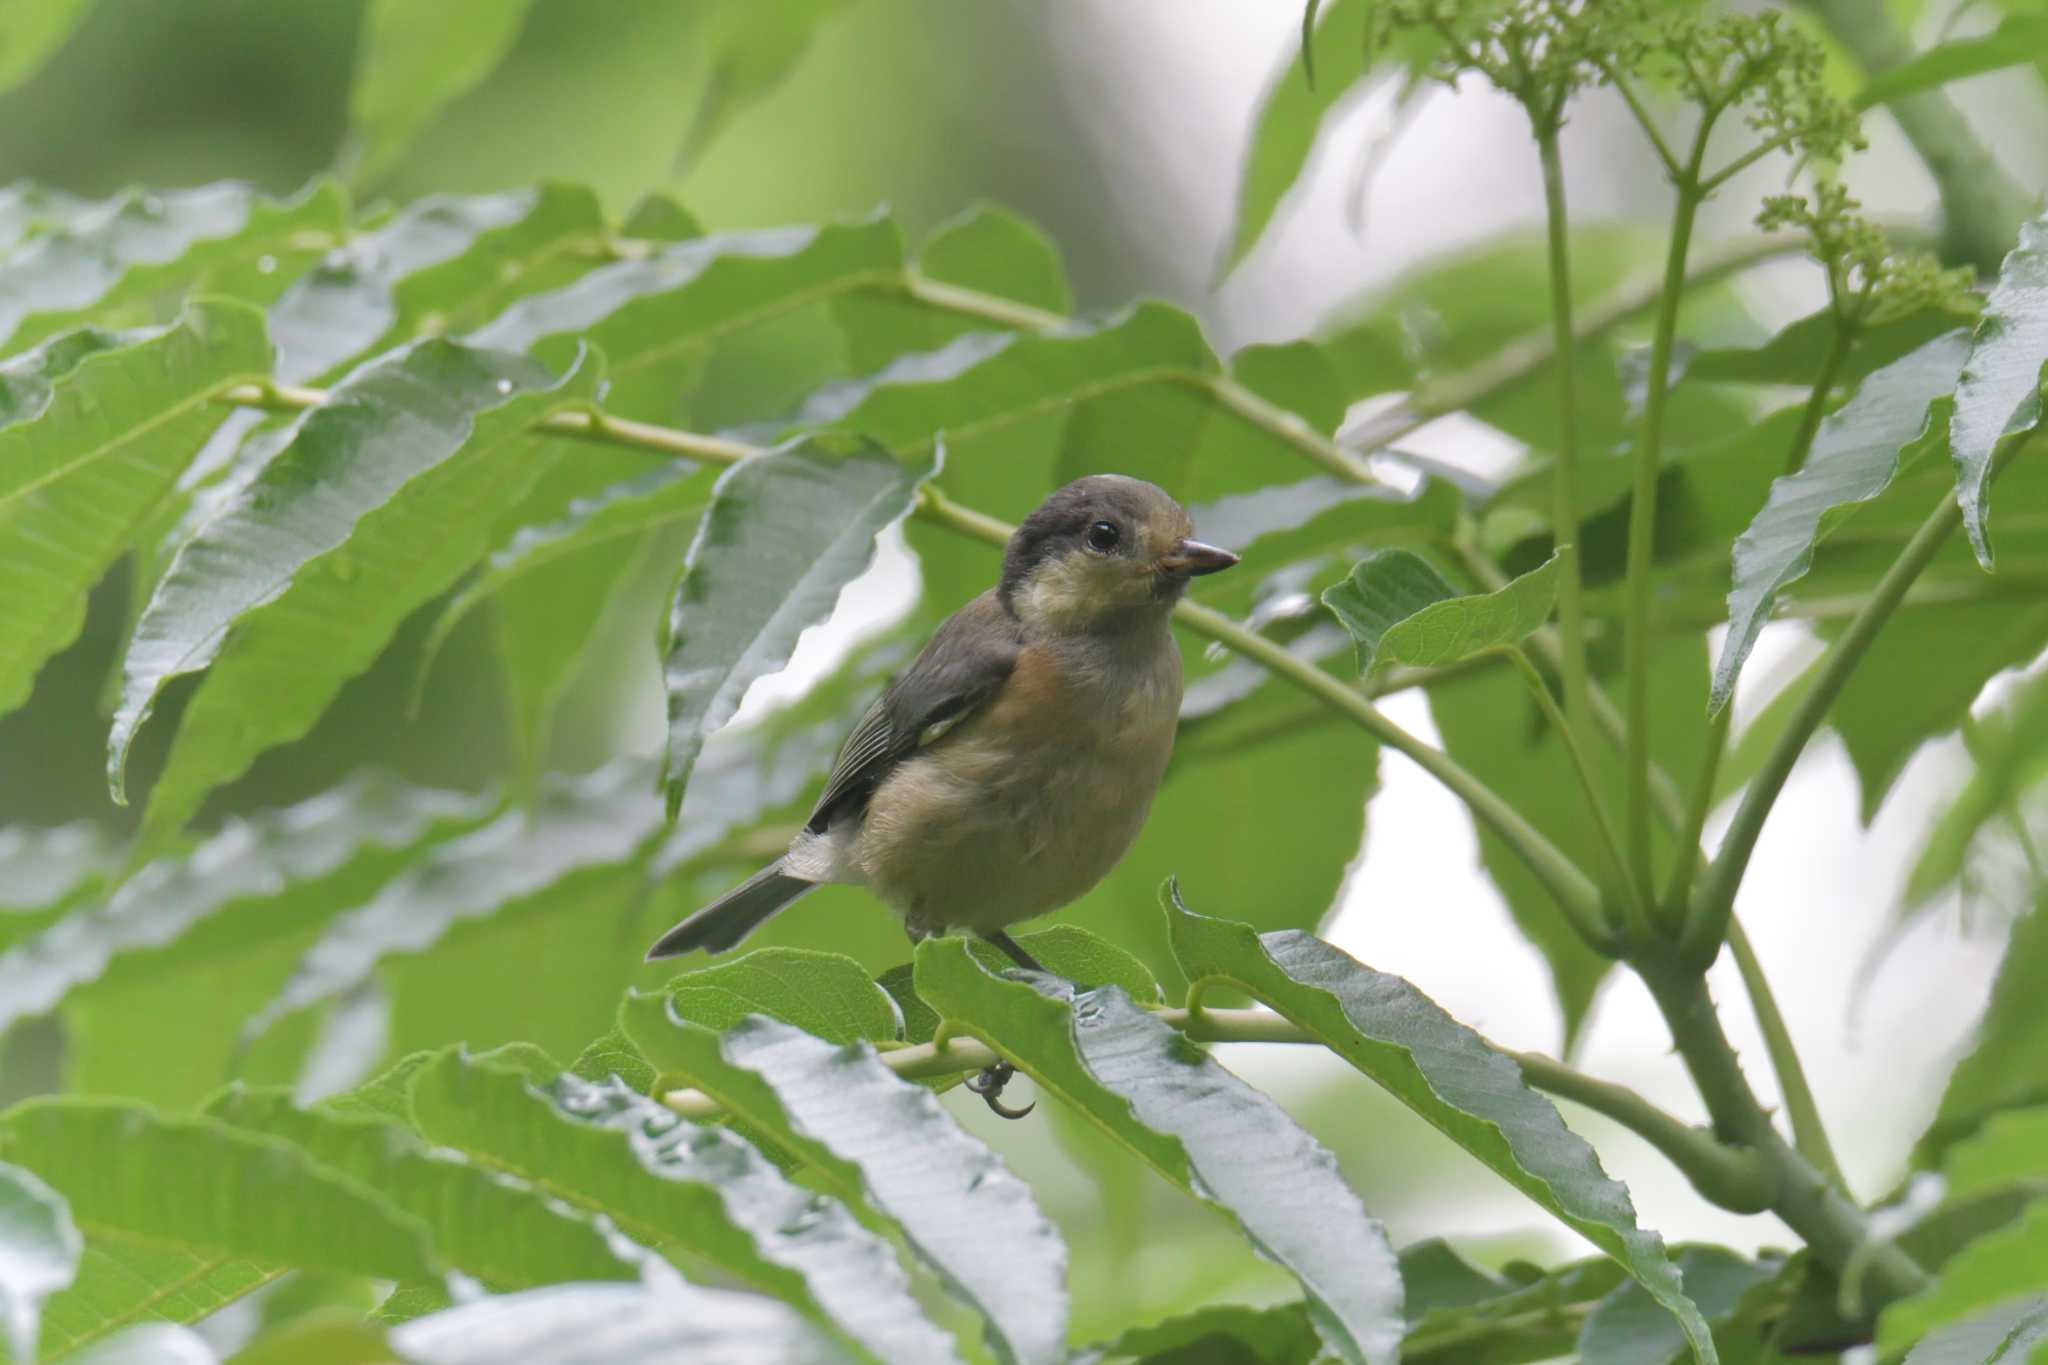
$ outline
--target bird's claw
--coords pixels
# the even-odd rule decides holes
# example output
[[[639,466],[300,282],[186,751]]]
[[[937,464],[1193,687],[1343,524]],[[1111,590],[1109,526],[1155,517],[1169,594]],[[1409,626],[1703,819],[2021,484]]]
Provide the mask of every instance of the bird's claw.
[[[964,1083],[970,1090],[981,1096],[989,1109],[1004,1119],[1017,1120],[1028,1116],[1035,1108],[1035,1102],[1019,1108],[1013,1108],[1002,1103],[1000,1097],[1005,1086],[1015,1073],[1015,1067],[1003,1061],[985,1067]]]

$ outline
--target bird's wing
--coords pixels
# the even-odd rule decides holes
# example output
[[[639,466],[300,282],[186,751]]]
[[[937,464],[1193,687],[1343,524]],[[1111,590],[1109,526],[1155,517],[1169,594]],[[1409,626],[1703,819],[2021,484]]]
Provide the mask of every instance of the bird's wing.
[[[819,834],[844,810],[862,808],[878,783],[899,763],[936,739],[994,694],[1011,674],[1021,645],[1016,624],[992,592],[972,601],[944,623],[911,666],[897,677],[871,706],[843,744],[824,789],[806,825]]]

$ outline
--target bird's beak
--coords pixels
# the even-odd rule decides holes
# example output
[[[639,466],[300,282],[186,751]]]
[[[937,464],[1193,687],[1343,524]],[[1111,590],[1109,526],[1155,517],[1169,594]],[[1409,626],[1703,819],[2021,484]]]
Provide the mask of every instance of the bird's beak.
[[[1164,571],[1183,577],[1191,577],[1215,573],[1232,567],[1239,563],[1239,556],[1230,551],[1191,539],[1182,539],[1158,562]]]

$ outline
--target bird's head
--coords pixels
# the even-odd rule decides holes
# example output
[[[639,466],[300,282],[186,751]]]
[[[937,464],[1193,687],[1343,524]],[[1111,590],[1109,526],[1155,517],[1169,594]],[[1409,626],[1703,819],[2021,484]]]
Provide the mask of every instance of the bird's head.
[[[1051,495],[1020,524],[1007,545],[999,591],[1004,603],[1024,623],[1066,633],[1114,629],[1147,617],[1164,618],[1192,577],[1224,570],[1239,562],[1235,554],[1193,539],[1190,517],[1174,499],[1152,483],[1120,475],[1094,475],[1071,482]]]

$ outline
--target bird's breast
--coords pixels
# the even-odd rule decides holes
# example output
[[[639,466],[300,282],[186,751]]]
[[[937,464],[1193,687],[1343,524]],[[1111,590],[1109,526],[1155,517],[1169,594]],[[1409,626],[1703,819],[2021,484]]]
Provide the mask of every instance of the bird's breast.
[[[1114,867],[1141,829],[1171,752],[1181,693],[1180,660],[1169,639],[1149,657],[1134,662],[1038,646],[1027,648],[997,698],[938,743],[903,764],[875,791],[858,841],[867,883],[917,926],[993,929],[1046,912],[1082,896]]]

